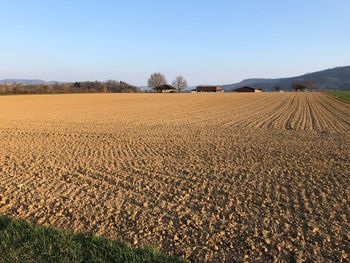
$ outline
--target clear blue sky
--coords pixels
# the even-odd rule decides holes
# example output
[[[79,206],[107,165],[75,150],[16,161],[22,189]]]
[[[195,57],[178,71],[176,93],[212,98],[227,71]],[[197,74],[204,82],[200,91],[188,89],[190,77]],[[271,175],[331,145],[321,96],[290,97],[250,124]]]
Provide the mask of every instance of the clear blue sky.
[[[247,1],[239,0],[131,0],[127,1],[89,0],[0,0],[0,78],[37,78],[48,80],[72,81],[77,80],[105,80],[110,79],[123,80],[136,85],[145,85],[150,74],[157,71],[164,73],[169,81],[180,74],[187,78],[190,85],[205,84],[223,84],[236,82],[249,77],[286,77],[336,66],[350,65],[350,0],[251,0]]]

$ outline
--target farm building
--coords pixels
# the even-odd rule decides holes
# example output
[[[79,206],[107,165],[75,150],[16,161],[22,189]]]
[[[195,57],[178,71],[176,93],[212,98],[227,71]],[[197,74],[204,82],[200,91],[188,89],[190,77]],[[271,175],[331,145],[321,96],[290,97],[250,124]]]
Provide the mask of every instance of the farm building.
[[[197,92],[224,92],[224,89],[220,86],[197,86],[196,91]]]
[[[163,85],[156,88],[157,92],[162,93],[171,93],[175,92],[176,89],[172,85],[166,84]]]
[[[243,86],[245,87],[238,88],[232,91],[239,92],[262,92],[262,90],[258,88],[248,87],[250,86]]]

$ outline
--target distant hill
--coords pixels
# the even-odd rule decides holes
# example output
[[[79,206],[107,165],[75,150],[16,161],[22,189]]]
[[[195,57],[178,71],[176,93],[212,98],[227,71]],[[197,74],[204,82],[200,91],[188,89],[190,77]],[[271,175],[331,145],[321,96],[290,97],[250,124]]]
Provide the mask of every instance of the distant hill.
[[[62,83],[64,82],[52,81],[48,82],[43,80],[37,79],[2,79],[4,80],[0,80],[0,84],[5,84],[9,83],[14,84],[21,84],[32,85],[36,85],[51,84]]]
[[[344,67],[338,67],[321,71],[316,72],[294,77],[287,78],[267,79],[260,78],[248,79],[242,81],[238,83],[226,85],[222,85],[225,91],[231,91],[234,89],[245,86],[259,87],[268,90],[273,90],[274,86],[278,85],[284,90],[290,90],[293,82],[300,81],[310,80],[314,82],[320,90],[350,90],[350,66],[346,66]]]

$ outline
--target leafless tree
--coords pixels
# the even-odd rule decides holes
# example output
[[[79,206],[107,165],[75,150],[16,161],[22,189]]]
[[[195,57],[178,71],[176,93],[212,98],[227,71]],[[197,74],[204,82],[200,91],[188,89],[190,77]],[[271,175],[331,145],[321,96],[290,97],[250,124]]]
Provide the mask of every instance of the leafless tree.
[[[65,93],[71,93],[72,92],[72,88],[71,85],[67,84],[66,83],[63,87],[64,94]]]
[[[296,82],[298,81],[292,83],[292,89],[295,91],[305,91],[305,86],[300,82]]]
[[[176,88],[178,92],[181,92],[186,86],[187,88],[187,83],[186,79],[182,76],[177,76],[173,82],[172,85]]]
[[[297,81],[292,83],[292,88],[296,91],[310,91],[314,88],[315,84],[313,81],[309,80],[306,80],[302,81]]]
[[[164,75],[158,72],[159,73],[153,73],[148,80],[148,85],[149,87],[153,87],[157,92],[159,87],[166,84],[167,83],[166,79]]]
[[[304,84],[305,86],[307,91],[313,91],[315,89],[315,85],[316,86],[314,81],[310,80],[306,80],[305,82],[304,80]]]
[[[277,92],[278,92],[282,89],[281,88],[279,85],[275,85],[277,86],[274,86],[274,90]]]

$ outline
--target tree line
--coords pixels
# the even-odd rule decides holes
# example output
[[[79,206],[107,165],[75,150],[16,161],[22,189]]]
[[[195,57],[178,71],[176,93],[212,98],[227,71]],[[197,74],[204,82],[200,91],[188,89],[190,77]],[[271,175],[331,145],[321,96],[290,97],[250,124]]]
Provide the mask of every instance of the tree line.
[[[41,84],[14,84],[10,85],[6,84],[0,84],[0,94],[44,94],[67,93],[131,93],[140,92],[139,88],[122,81],[109,80],[104,82],[98,81],[89,81],[69,83]],[[161,92],[161,87],[168,83],[164,74],[157,72],[151,75],[148,80],[148,86],[157,92]],[[291,84],[291,89],[294,91],[314,91],[318,90],[315,82],[308,80],[296,81]],[[186,79],[182,76],[177,76],[172,83],[172,87],[178,92],[182,92],[188,85]],[[282,88],[277,84],[272,90],[279,92]]]
[[[315,82],[310,80],[305,80],[301,81],[296,81],[291,84],[291,90],[294,91],[317,91],[318,89],[318,88]],[[274,86],[273,90],[277,92],[280,92],[282,89],[280,85],[275,85],[277,86]]]
[[[5,85],[7,84],[0,85],[0,94],[44,94],[67,93],[116,93],[139,92],[139,88],[122,81],[109,80],[104,82],[97,81],[91,82],[91,81],[68,83],[46,84],[36,84],[38,85],[29,84],[27,85],[21,84]]]

